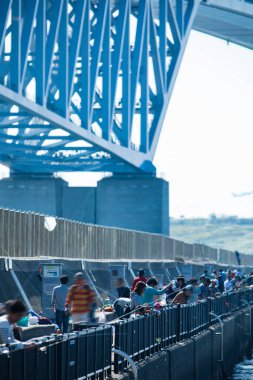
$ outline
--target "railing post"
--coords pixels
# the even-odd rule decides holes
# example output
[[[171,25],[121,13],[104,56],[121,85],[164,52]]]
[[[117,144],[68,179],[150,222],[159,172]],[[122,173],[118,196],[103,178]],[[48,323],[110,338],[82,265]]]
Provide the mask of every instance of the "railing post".
[[[180,335],[181,329],[181,311],[180,304],[178,304],[177,307],[177,324],[176,337],[176,341],[179,342],[181,337]]]
[[[227,292],[225,295],[226,302],[225,300],[226,304],[226,315],[230,314],[229,313],[229,295]]]
[[[224,337],[223,332],[223,323],[220,317],[214,313],[211,312],[210,314],[216,318],[214,319],[217,319],[220,325],[221,335],[221,363],[223,363],[223,341]]]
[[[114,344],[116,349],[118,350],[120,345],[120,322],[116,322],[118,323],[115,323],[115,340]],[[114,373],[119,373],[119,358],[117,354],[115,352],[114,354]]]
[[[191,314],[192,310],[192,305],[188,305],[187,316],[187,338],[189,339],[191,336],[191,328],[192,314],[191,316],[192,312]]]
[[[207,309],[208,315],[208,325],[211,326],[212,322],[212,318],[210,312],[211,314],[212,309],[211,311],[212,307],[212,299],[208,298],[207,301],[207,307],[208,311]]]

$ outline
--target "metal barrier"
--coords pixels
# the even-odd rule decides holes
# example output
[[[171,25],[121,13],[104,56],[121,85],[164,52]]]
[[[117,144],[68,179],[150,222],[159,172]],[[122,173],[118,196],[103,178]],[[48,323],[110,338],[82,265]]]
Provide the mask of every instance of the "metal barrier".
[[[180,322],[179,326],[181,326],[180,331],[178,338],[179,341],[184,339],[189,338],[205,330],[209,325],[209,315],[208,317],[209,309],[209,303],[205,300],[189,305],[181,305],[179,309],[180,317]]]
[[[178,319],[178,308],[179,307],[176,306],[172,307],[166,307],[161,310],[160,320],[161,332],[161,347],[163,348],[172,344],[176,342],[178,333],[177,331]]]
[[[123,259],[127,260],[138,259],[152,260],[156,259],[154,252],[159,252],[159,260],[175,260],[175,258],[180,258],[186,260],[193,260],[202,264],[219,262],[223,265],[236,265],[236,260],[234,252],[221,250],[219,255],[218,250],[201,244],[187,244],[161,235],[93,225],[80,223],[60,218],[55,218],[56,222],[56,226],[52,231],[48,231],[45,227],[45,216],[32,213],[0,209],[0,256],[9,257],[37,257],[41,256],[63,258],[91,259],[96,260],[105,259],[116,260]],[[241,254],[241,261],[243,266],[253,266],[253,257],[249,255]]]
[[[220,295],[215,298],[208,300],[209,304],[210,302],[210,308],[209,306],[210,312],[211,312],[217,315],[222,318],[224,318],[228,313],[228,296],[227,294],[224,294]],[[209,317],[211,318],[210,322],[213,323],[216,319],[217,318],[213,316]]]
[[[115,324],[115,348],[123,351],[136,362],[143,358],[152,354],[157,351],[174,343],[179,342],[192,337],[204,331],[209,327],[217,322],[217,316],[222,319],[234,312],[253,303],[253,289],[246,289],[234,292],[223,294],[214,298],[209,298],[196,303],[173,306],[168,306],[154,313],[153,315],[141,316],[120,321]],[[127,362],[116,354],[114,356],[114,370],[116,374],[127,366]]]
[[[115,324],[115,348],[125,352],[135,361],[138,361],[142,358],[149,355],[154,353],[160,349],[160,344],[159,317],[156,313],[155,315],[145,316],[139,316],[135,318],[128,320],[124,320],[119,322]],[[125,361],[123,361],[119,355],[115,354],[114,363],[114,369],[115,373],[118,373],[119,369],[123,369],[126,365]]]
[[[61,338],[51,336],[36,342],[35,345],[27,348],[15,350],[0,354],[1,380],[21,380],[25,379],[44,380],[57,380],[92,379],[99,378],[99,380],[105,379],[111,370],[112,330],[112,326],[105,326],[94,329],[89,329],[76,333],[65,335]]]
[[[135,361],[150,355],[171,344],[177,342],[177,335],[178,307],[166,307],[150,315],[140,316],[126,320],[119,321],[115,325],[115,348],[125,352]],[[114,370],[117,374],[120,369],[124,368],[126,364],[118,355],[115,355],[114,362]]]
[[[40,380],[45,379],[52,380],[97,379],[102,380],[111,373],[112,357],[114,362],[114,372],[117,373],[128,366],[130,359],[136,362],[177,342],[193,337],[224,318],[233,312],[253,304],[253,289],[243,289],[233,293],[224,294],[215,298],[211,298],[187,305],[167,306],[148,315],[121,320],[115,323],[114,330],[110,324],[80,331],[65,335],[61,338],[51,336],[44,339],[39,337],[34,347],[1,352],[0,345],[0,358],[1,380],[18,380],[29,379]],[[113,334],[115,348],[112,348]]]

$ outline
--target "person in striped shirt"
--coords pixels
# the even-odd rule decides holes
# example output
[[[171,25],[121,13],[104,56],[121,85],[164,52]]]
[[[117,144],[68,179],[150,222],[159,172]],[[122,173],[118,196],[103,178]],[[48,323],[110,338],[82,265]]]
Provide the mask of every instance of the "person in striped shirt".
[[[82,272],[77,272],[74,277],[74,284],[71,286],[67,295],[65,306],[67,311],[68,309],[71,313],[72,319],[73,324],[80,322],[88,322],[90,319],[90,313],[92,305],[94,302],[94,293],[90,286],[85,282],[84,277]]]

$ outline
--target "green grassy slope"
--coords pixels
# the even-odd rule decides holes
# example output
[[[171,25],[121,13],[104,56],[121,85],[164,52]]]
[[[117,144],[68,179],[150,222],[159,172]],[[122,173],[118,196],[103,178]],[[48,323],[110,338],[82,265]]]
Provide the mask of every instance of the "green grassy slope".
[[[196,242],[200,242],[216,248],[222,248],[234,251],[237,250],[240,252],[249,254],[253,253],[253,219],[240,219],[236,217],[223,217],[219,218],[213,215],[208,219],[197,218],[195,219],[186,219],[182,218],[178,219],[170,218],[170,237],[190,243]]]

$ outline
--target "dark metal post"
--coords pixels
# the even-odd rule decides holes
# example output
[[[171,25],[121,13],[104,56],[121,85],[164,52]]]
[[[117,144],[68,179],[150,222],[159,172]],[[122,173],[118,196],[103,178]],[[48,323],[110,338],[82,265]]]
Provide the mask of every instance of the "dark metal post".
[[[181,329],[181,309],[179,304],[177,307],[177,325],[176,340],[178,342],[180,341],[181,335],[180,337],[181,333],[180,335]]]

